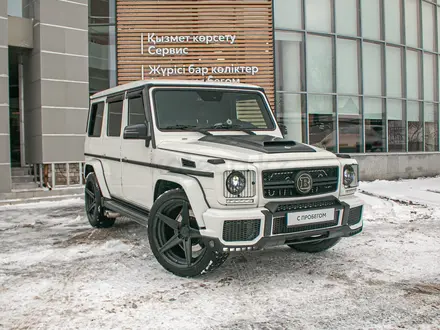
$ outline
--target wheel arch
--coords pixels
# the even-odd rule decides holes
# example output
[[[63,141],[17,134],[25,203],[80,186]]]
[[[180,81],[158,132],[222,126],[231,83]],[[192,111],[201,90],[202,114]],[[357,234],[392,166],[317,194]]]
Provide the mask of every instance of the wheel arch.
[[[105,177],[105,176],[102,165],[100,161],[96,159],[94,159],[86,161],[84,169],[84,175],[86,179],[90,173],[94,173],[96,177],[98,184],[100,188],[102,197],[110,199],[111,197],[107,184]]]
[[[154,201],[166,192],[175,189],[182,189],[185,193],[191,205],[192,210],[200,228],[204,228],[205,224],[203,219],[203,215],[209,207],[202,188],[197,179],[187,175],[172,173],[168,173],[159,176],[156,181],[154,192]]]

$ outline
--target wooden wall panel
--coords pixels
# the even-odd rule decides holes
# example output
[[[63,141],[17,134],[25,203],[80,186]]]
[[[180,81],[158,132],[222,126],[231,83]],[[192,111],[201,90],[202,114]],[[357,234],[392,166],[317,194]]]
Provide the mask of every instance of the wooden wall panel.
[[[272,0],[117,0],[117,49],[118,83],[122,84],[141,79],[167,79],[232,80],[259,85],[264,87],[272,105],[274,104],[274,69]],[[209,36],[213,38],[210,42],[202,41]],[[156,41],[171,41],[161,43]],[[157,54],[161,52],[169,54]]]

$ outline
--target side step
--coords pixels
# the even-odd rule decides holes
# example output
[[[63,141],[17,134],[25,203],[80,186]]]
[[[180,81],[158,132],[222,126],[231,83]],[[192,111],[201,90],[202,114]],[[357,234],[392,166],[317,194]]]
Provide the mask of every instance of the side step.
[[[120,214],[120,215],[128,217],[140,224],[140,225],[147,226],[149,213],[147,210],[143,210],[133,206],[118,201],[112,200],[104,200],[103,205],[104,208]]]

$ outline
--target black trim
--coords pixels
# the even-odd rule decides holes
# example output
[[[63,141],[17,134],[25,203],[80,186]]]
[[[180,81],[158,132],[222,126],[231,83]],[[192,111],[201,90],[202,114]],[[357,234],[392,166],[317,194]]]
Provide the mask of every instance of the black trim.
[[[195,179],[199,186],[202,192],[204,199],[205,203],[207,204],[208,208],[212,208],[211,207],[208,201],[204,190],[198,178],[194,176],[189,176],[192,177],[194,179]]]
[[[338,153],[336,154],[335,154],[338,158],[351,159],[351,156],[347,154],[342,154]]]
[[[214,165],[225,164],[225,160],[221,158],[216,158],[218,159],[209,159],[207,162]]]
[[[152,148],[156,149],[157,144],[156,143],[155,133],[151,112],[149,92],[149,91],[144,85],[142,92],[143,102],[146,115],[147,123],[149,125],[150,129]]]
[[[150,210],[133,204],[127,201],[117,197],[113,196],[111,196],[111,200],[112,200],[122,205],[123,206],[131,208],[134,210],[135,210],[140,213],[142,213],[148,216],[150,214]]]
[[[116,102],[123,101],[125,97],[125,90],[124,92],[116,94],[112,96],[107,97],[106,100],[107,103],[112,103]]]
[[[111,157],[85,153],[85,156],[104,159],[117,162],[121,162],[136,165],[152,168],[158,169],[167,170],[173,173],[188,175],[192,175],[196,176],[214,178],[214,173],[210,172],[198,171],[180,168],[177,168],[164,165],[148,163],[137,161],[130,160],[126,159],[122,159]]]
[[[144,89],[143,87],[141,88],[129,90],[128,89],[126,98],[128,99],[132,99],[140,97],[142,97],[142,93]]]
[[[196,168],[196,163],[193,161],[186,159],[182,158],[181,160],[182,166],[194,168]]]

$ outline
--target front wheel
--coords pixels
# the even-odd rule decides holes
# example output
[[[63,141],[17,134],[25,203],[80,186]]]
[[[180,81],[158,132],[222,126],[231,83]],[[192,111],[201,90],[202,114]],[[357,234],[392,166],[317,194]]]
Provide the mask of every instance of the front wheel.
[[[165,269],[178,276],[185,277],[194,277],[212,271],[222,265],[227,258],[228,254],[214,250],[204,238],[200,234],[198,225],[193,213],[188,199],[184,191],[180,189],[176,189],[167,192],[157,199],[151,211],[148,223],[148,231],[149,243],[153,253],[157,260]]]
[[[316,253],[325,251],[335,246],[342,239],[340,238],[331,238],[333,239],[328,239],[315,242],[296,244],[288,244],[288,246],[300,252],[312,253]]]

